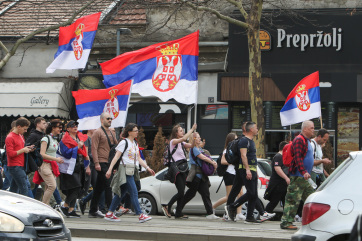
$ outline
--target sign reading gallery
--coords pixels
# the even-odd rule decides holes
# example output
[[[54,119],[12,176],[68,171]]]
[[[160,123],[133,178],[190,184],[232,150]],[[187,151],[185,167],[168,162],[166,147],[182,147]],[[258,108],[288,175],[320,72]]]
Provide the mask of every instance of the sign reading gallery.
[[[279,48],[283,47],[292,48],[290,47],[300,48],[301,51],[305,51],[307,47],[312,48],[327,48],[331,47],[335,48],[335,51],[340,51],[342,47],[342,28],[332,28],[332,33],[328,33],[323,31],[318,31],[312,34],[289,34],[283,29],[277,29],[278,34],[277,47]]]

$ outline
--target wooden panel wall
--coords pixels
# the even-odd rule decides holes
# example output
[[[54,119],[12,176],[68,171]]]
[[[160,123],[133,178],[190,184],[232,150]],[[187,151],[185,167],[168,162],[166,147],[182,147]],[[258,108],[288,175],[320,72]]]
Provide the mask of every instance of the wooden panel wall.
[[[250,101],[248,86],[248,77],[222,77],[221,82],[221,88],[220,93],[221,101]],[[262,84],[263,100],[266,101],[285,101],[286,97],[284,96],[271,78],[264,77],[262,80],[263,86]]]

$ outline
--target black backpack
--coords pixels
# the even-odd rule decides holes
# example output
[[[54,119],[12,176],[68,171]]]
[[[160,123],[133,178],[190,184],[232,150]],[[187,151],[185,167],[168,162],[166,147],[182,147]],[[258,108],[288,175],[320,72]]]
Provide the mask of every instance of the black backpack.
[[[219,177],[224,176],[224,174],[225,174],[228,167],[228,165],[225,165],[221,164],[221,160],[223,155],[223,153],[220,153],[218,158],[216,162],[217,162],[217,168],[216,170]]]
[[[240,151],[238,147],[238,144],[240,140],[241,139],[237,138],[229,143],[226,149],[225,158],[228,163],[233,165],[236,166],[239,162],[241,157],[240,156]]]

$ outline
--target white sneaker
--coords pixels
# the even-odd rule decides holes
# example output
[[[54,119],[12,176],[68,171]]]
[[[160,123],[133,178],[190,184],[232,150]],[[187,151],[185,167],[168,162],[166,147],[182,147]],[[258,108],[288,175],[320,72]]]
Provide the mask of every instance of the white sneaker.
[[[174,209],[172,210],[174,215],[176,214],[176,209]]]
[[[265,213],[261,216],[260,217],[261,220],[264,221],[272,218],[277,214],[275,213],[271,213],[263,212]]]
[[[295,222],[302,222],[302,218],[297,214],[294,219]]]
[[[211,220],[215,220],[221,218],[219,217],[214,214],[209,214],[211,215],[207,215],[206,218]]]
[[[229,221],[229,220],[228,216],[225,212],[222,219],[225,221]]]
[[[245,221],[246,219],[246,217],[241,213],[240,213],[236,215],[236,220],[239,221]]]

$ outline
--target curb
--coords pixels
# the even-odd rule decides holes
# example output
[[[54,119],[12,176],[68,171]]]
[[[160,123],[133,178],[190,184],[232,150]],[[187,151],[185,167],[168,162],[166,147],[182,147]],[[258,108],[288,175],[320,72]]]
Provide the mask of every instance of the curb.
[[[287,238],[263,237],[237,236],[214,235],[204,234],[196,234],[174,233],[163,233],[140,231],[109,230],[97,229],[90,229],[69,228],[73,237],[93,238],[106,239],[117,239],[142,240],[163,241],[167,241],[171,240],[176,241],[182,240],[193,241],[218,241],[227,239],[229,241],[240,241],[241,239],[244,241],[270,241],[291,240]]]

